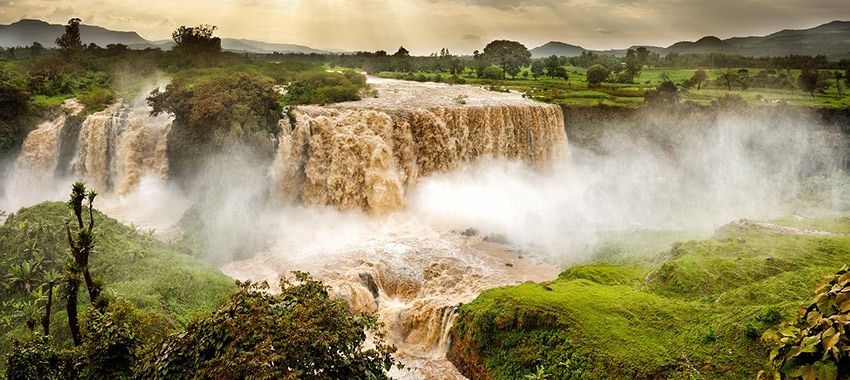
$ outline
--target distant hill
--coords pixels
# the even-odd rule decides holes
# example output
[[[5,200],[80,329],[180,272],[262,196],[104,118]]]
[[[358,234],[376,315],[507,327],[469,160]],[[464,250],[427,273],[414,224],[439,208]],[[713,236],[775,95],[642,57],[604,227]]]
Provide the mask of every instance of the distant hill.
[[[8,25],[0,25],[0,48],[29,46],[34,42],[38,42],[46,47],[56,47],[55,40],[64,33],[64,25],[52,24],[38,20],[24,19]],[[85,44],[94,43],[103,47],[109,44],[123,44],[135,49],[153,48],[170,49],[175,45],[171,40],[150,41],[143,38],[135,32],[115,31],[96,26],[80,25],[81,40]],[[312,48],[305,46],[292,44],[272,43],[244,39],[222,38],[222,48],[229,51],[240,52],[270,53],[274,52],[315,53],[327,53],[327,51]]]
[[[572,57],[573,56],[580,56],[586,49],[578,46],[556,41],[552,41],[530,50],[534,58],[548,57],[552,55]]]
[[[714,36],[706,36],[694,42],[684,41],[675,43],[666,49],[665,53],[715,53],[719,52],[724,53],[736,52],[736,47]]]
[[[34,42],[38,42],[46,47],[56,47],[55,40],[64,33],[64,25],[52,24],[38,20],[24,19],[8,25],[0,25],[0,46],[7,47],[29,46]],[[100,46],[115,43],[119,43],[127,45],[144,44],[149,42],[134,32],[113,31],[98,26],[80,25],[80,34],[82,42],[86,44],[94,43]]]
[[[766,36],[736,37],[723,39],[713,36],[706,36],[694,42],[690,41],[684,41],[678,42],[666,48],[647,46],[650,51],[663,55],[671,53],[715,53],[738,54],[748,56],[784,56],[793,54],[806,55],[825,55],[833,59],[845,58],[850,55],[850,21],[835,21],[812,28],[797,30],[787,29]],[[553,54],[568,56],[580,55],[584,49],[580,47],[561,42],[554,41],[530,50],[535,58]],[[614,49],[602,51],[592,51],[595,53],[606,54],[625,55],[627,49]]]

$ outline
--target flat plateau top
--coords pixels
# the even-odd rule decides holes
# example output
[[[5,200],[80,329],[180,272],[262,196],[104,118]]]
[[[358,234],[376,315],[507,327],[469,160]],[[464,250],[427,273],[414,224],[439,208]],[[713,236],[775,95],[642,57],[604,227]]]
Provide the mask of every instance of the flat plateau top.
[[[473,106],[518,105],[527,105],[542,104],[529,99],[523,98],[521,93],[515,92],[506,93],[488,90],[482,86],[464,85],[427,82],[419,82],[380,78],[369,76],[367,82],[373,90],[377,90],[377,97],[366,97],[362,100],[332,104],[327,107],[340,108],[399,109],[406,108],[452,107]]]

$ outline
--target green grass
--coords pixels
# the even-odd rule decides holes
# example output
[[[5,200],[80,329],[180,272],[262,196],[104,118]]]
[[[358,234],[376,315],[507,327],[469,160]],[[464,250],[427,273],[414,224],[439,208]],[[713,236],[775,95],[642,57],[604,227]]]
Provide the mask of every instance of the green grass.
[[[638,236],[636,245],[623,245],[627,235],[621,236],[618,251],[601,256],[622,264],[597,263],[570,268],[557,279],[545,284],[528,283],[485,291],[474,301],[462,307],[454,331],[451,357],[462,368],[473,368],[477,364],[497,379],[520,378],[541,366],[554,378],[681,378],[724,379],[753,378],[766,363],[769,349],[758,337],[781,320],[791,320],[800,305],[809,300],[818,284],[850,260],[850,235],[815,236],[779,234],[750,225],[727,225],[708,240],[692,240],[676,243],[660,256],[655,255],[657,244],[674,236]],[[850,230],[850,218],[831,218],[788,223],[840,232]],[[650,257],[645,260],[621,259],[641,250]]]
[[[197,316],[210,314],[235,288],[234,283],[216,269],[157,240],[151,234],[140,232],[96,211],[95,216],[96,248],[90,259],[93,275],[104,280],[106,293],[130,301],[157,322],[163,333],[175,331]],[[8,279],[12,266],[24,261],[41,262],[39,274],[48,268],[61,269],[70,256],[64,231],[64,223],[73,217],[65,203],[45,202],[12,214],[0,228],[0,273],[3,277],[0,316],[13,317],[16,309],[11,305],[14,301],[34,299],[31,295],[10,285]],[[5,351],[12,340],[26,335],[26,328],[20,318],[8,318],[0,328],[0,353]],[[51,324],[52,335],[62,344],[69,345],[70,338],[64,304],[58,301],[53,308],[55,314]],[[88,298],[83,285],[80,295],[81,311],[88,306]],[[39,284],[40,274],[34,283]]]

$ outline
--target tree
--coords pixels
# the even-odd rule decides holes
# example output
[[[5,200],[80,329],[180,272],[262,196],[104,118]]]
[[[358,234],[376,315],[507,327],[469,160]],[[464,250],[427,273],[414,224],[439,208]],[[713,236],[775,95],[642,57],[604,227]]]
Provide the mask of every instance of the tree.
[[[83,45],[81,41],[79,27],[81,20],[78,18],[71,18],[65,28],[64,34],[57,38],[55,42],[60,48],[66,58],[72,58],[74,57],[83,50]]]
[[[218,56],[221,51],[221,42],[220,38],[212,36],[217,27],[212,25],[201,25],[194,27],[181,26],[171,34],[175,44],[173,52],[196,63]]]
[[[73,234],[70,223],[66,221],[65,229],[72,257],[66,266],[65,274],[66,292],[66,309],[73,341],[78,347],[82,342],[78,318],[77,302],[80,283],[79,276],[83,276],[89,296],[90,303],[100,309],[105,305],[99,302],[99,296],[103,285],[98,281],[96,282],[91,275],[89,268],[90,255],[94,247],[94,227],[93,202],[97,194],[94,190],[87,190],[84,184],[76,181],[72,186],[70,198],[68,203],[76,218],[77,228]],[[88,223],[84,223],[83,210],[86,199],[88,201],[87,205],[89,218]]]
[[[559,65],[554,68],[550,75],[554,78],[563,78],[565,81],[569,79],[569,76],[567,71],[565,67]]]
[[[504,73],[510,74],[514,79],[521,71],[522,67],[527,66],[531,64],[531,54],[525,46],[518,42],[505,40],[497,40],[489,43],[484,49],[484,55],[488,60],[502,69]]]
[[[47,288],[47,293],[46,295],[47,299],[45,309],[45,314],[42,320],[43,331],[45,336],[50,336],[50,324],[52,311],[53,295],[54,286],[60,278],[59,273],[55,270],[49,270],[44,273],[43,280]]]
[[[556,77],[556,73],[559,67],[563,67],[558,56],[554,55],[545,58],[545,65],[547,73],[550,77]]]
[[[540,76],[544,74],[545,67],[545,63],[540,59],[535,59],[532,63],[530,69],[532,75],[535,80]]]
[[[31,46],[30,47],[30,56],[32,60],[35,60],[39,58],[43,53],[45,49],[44,49],[43,45],[38,42],[33,42]]]
[[[281,292],[275,295],[267,292],[268,284],[239,283],[241,289],[210,316],[190,323],[184,332],[170,336],[152,352],[144,357],[136,375],[143,379],[198,378],[234,379],[241,378],[274,379],[386,379],[386,373],[395,363],[391,356],[395,348],[385,344],[375,314],[352,314],[344,301],[331,296],[326,286],[303,273],[295,273],[295,283],[281,279]],[[372,343],[366,347],[367,331],[372,333]]]
[[[814,98],[816,92],[825,90],[829,84],[820,74],[818,70],[814,69],[803,69],[798,79],[798,86],[803,90],[809,93]]]
[[[400,46],[398,50],[392,55],[395,57],[410,57],[410,53],[407,49],[402,46]]]
[[[625,69],[622,76],[617,80],[622,83],[632,83],[635,77],[639,76],[642,67],[637,57],[635,50],[631,49],[628,49],[625,61]]]
[[[476,49],[473,54],[473,65],[476,75],[476,77],[481,78],[484,76],[484,72],[489,65],[490,65],[487,60],[485,56]]]
[[[603,65],[599,64],[596,64],[589,67],[586,74],[589,87],[594,87],[605,81],[610,74],[609,70]]]
[[[845,76],[839,71],[837,71],[833,73],[834,79],[835,77],[835,82],[837,94],[839,97],[844,95],[843,94],[843,90],[840,81]]]
[[[706,81],[708,78],[708,76],[704,69],[698,69],[694,74],[689,80],[691,84],[692,83],[697,85],[697,90],[700,90],[701,86],[702,83]]]
[[[638,62],[642,65],[646,65],[650,62],[648,62],[650,54],[649,50],[645,47],[641,46],[642,47],[639,47],[635,50],[637,57]]]
[[[731,92],[731,86],[733,82],[737,82],[738,78],[737,74],[733,72],[732,72],[731,68],[727,68],[725,72],[720,75],[719,79],[720,79],[724,80],[727,86],[727,90]]]

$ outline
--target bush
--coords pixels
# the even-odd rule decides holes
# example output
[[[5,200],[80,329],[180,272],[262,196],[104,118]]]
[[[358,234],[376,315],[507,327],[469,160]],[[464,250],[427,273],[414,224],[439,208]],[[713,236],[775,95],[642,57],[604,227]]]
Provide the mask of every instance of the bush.
[[[362,378],[378,379],[387,377],[385,371],[395,364],[391,356],[395,349],[384,344],[382,335],[376,330],[379,326],[373,314],[351,314],[344,301],[332,298],[324,285],[302,273],[296,273],[297,285],[282,279],[280,295],[272,295],[265,290],[268,286],[248,283],[240,284],[240,290],[212,315],[191,323],[184,332],[170,336],[162,345],[146,355],[136,375],[144,379],[200,378],[232,379],[249,377],[258,379],[297,378],[325,379]],[[374,348],[365,348],[366,330],[374,332]]]
[[[342,73],[319,70],[313,70],[299,74],[296,79],[288,88],[287,99],[288,104],[325,104],[338,102],[360,100],[360,91],[366,87],[365,75],[352,71],[347,71]]]
[[[504,72],[499,66],[491,65],[484,69],[482,76],[483,78],[488,79],[499,80],[504,78]]]
[[[115,96],[113,90],[106,88],[97,88],[79,96],[78,99],[91,111],[98,111],[102,110],[115,101]]]
[[[600,64],[596,64],[591,66],[587,70],[587,81],[589,86],[595,86],[601,83],[607,79],[610,73],[608,69],[604,66]]]
[[[774,379],[797,378],[824,380],[834,380],[838,378],[846,378],[850,373],[850,360],[847,355],[850,345],[850,287],[850,272],[845,265],[829,282],[819,288],[813,301],[801,311],[798,320],[794,323],[781,326],[767,339],[778,343],[776,348],[771,351],[769,359],[773,367],[773,373],[769,377]],[[761,372],[758,378],[768,378],[767,373]]]

